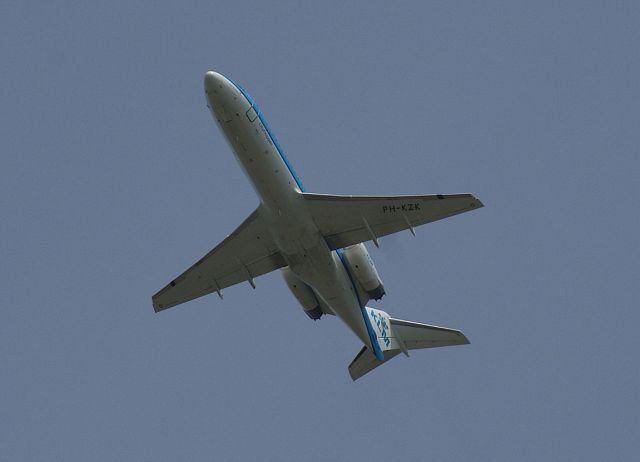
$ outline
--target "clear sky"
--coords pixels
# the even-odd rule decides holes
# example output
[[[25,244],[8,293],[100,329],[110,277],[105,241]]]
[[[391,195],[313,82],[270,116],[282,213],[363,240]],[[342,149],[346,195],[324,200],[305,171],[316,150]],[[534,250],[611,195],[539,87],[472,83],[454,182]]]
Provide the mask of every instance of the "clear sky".
[[[445,461],[635,460],[640,439],[639,283],[640,117],[640,8],[637,2],[233,2],[48,2],[3,0],[0,4],[0,294],[0,460],[432,460]],[[381,240],[380,251],[369,245],[388,293],[376,306],[400,318],[459,328],[471,339],[470,346],[419,351],[396,359],[353,384],[346,368],[362,345],[335,317],[313,322],[303,314],[278,273],[258,278],[255,292],[247,283],[226,290],[223,302],[213,295],[155,315],[150,296],[216,245],[254,209],[258,200],[206,108],[202,77],[211,68],[241,83],[259,104],[308,191],[341,194],[418,194],[472,192],[486,204],[485,209],[453,218]]]

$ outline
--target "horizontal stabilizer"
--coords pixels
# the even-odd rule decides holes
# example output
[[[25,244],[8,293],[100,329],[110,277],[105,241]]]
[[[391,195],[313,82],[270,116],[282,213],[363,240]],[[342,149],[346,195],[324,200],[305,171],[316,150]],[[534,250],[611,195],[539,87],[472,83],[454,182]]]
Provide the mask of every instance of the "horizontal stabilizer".
[[[401,338],[408,350],[449,346],[469,344],[470,342],[462,332],[458,330],[442,327],[390,318],[390,322],[393,330],[397,337]]]
[[[355,380],[396,356],[402,352],[409,357],[408,350],[431,348],[469,344],[469,341],[461,331],[453,329],[420,323],[390,318],[386,312],[366,306],[368,316],[384,359],[381,361],[377,359],[375,354],[365,345],[349,366],[350,377]]]
[[[348,367],[349,373],[351,377],[354,381],[361,377],[372,370],[398,355],[401,350],[388,350],[383,352],[384,356],[384,360],[382,361],[378,360],[372,351],[368,347],[364,346]]]

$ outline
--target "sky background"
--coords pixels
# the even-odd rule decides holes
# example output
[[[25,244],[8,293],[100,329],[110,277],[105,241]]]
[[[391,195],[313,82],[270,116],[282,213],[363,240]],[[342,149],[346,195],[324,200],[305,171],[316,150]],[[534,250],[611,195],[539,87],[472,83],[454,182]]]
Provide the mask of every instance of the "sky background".
[[[637,2],[189,2],[49,2],[1,0],[0,5],[0,437],[0,460],[430,460],[447,461],[634,460],[640,439],[639,235],[640,9]],[[303,313],[277,272],[225,291],[223,302],[213,295],[155,315],[150,296],[221,241],[257,206],[257,199],[206,107],[202,77],[211,68],[241,83],[258,103],[308,191],[341,194],[417,194],[473,192],[486,208],[406,232],[382,239],[380,250],[368,245],[388,292],[377,306],[396,317],[462,329],[472,342],[469,346],[418,351],[394,360],[353,384],[346,368],[362,345],[335,317],[313,322]]]

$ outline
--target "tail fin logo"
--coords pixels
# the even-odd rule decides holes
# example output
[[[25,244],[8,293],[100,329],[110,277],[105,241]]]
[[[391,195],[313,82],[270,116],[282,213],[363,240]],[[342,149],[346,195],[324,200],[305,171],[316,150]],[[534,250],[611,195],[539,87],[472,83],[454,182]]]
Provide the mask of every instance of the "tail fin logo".
[[[388,335],[389,327],[384,316],[375,312],[372,308],[370,311],[370,315],[375,322],[379,332],[384,342],[386,347],[389,347],[390,343],[390,339]]]

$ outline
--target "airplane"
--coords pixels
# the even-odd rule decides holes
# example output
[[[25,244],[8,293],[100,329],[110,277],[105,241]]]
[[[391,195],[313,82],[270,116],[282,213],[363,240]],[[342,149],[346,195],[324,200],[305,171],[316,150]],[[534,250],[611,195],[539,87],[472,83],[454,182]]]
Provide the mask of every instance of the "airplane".
[[[371,299],[379,300],[386,294],[383,283],[364,243],[371,240],[377,248],[381,237],[407,229],[414,235],[417,226],[483,207],[483,203],[471,194],[447,194],[392,196],[359,196],[320,194],[307,192],[256,103],[243,87],[219,73],[209,70],[205,75],[204,84],[207,106],[260,199],[258,207],[222,242],[152,297],[153,309],[158,312],[215,292],[222,299],[223,289],[245,281],[256,289],[255,277],[280,269],[285,282],[310,319],[317,320],[324,315],[336,315],[358,338],[364,345],[348,367],[349,374],[354,381],[401,353],[409,357],[409,350],[468,344],[466,336],[458,330],[392,318],[385,311],[365,306]]]

